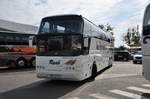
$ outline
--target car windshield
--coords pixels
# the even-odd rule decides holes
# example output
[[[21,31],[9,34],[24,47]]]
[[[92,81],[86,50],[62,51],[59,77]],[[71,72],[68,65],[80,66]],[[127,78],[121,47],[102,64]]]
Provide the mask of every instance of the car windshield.
[[[141,55],[142,55],[142,51],[137,51],[136,54]]]

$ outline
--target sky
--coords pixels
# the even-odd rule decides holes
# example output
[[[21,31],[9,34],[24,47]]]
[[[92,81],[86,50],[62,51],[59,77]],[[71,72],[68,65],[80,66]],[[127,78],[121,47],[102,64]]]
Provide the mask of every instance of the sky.
[[[122,38],[127,29],[131,27],[135,27],[138,24],[140,27],[140,33],[142,29],[142,27],[141,29],[142,24],[145,7],[150,3],[149,0],[1,0],[0,5],[0,19],[17,22],[20,23],[34,25],[39,26],[40,22],[43,17],[54,15],[63,14],[77,14],[81,15],[85,17],[97,25],[102,24],[111,24],[114,28],[115,46],[117,47],[121,45],[124,45],[123,38]]]

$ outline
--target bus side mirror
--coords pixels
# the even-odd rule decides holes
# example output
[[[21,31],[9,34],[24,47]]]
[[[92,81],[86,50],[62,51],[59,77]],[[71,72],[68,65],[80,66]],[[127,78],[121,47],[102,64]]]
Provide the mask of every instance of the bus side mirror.
[[[29,36],[29,47],[33,47],[33,43],[35,36]]]
[[[89,43],[89,39],[88,38],[84,38],[84,48],[88,48],[89,44],[87,43]]]

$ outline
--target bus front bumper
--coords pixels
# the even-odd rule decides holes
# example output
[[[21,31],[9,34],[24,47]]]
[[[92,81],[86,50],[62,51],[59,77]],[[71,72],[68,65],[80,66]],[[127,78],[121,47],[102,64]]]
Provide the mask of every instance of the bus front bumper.
[[[47,78],[53,80],[66,80],[79,81],[84,80],[83,73],[79,72],[74,72],[76,73],[71,73],[59,74],[55,74],[41,73],[37,73],[37,77],[40,78]]]

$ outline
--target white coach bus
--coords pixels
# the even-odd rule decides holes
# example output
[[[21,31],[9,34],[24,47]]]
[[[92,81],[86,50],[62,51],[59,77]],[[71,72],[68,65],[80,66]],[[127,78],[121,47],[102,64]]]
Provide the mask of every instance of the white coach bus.
[[[113,42],[114,40],[112,35],[103,31],[98,27],[94,24],[85,18],[79,15],[60,15],[58,16],[52,16],[43,18],[40,26],[38,34],[36,37],[37,49],[36,64],[36,68],[37,76],[41,78],[59,79],[68,80],[80,81],[85,79],[89,77],[95,78],[96,74],[96,73],[109,66],[112,66],[113,62],[113,56],[112,52],[113,46]]]
[[[142,45],[143,55],[143,72],[146,79],[150,80],[150,4],[149,4],[146,9],[145,12],[143,26],[143,36],[142,37],[143,41]]]

